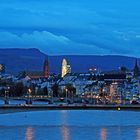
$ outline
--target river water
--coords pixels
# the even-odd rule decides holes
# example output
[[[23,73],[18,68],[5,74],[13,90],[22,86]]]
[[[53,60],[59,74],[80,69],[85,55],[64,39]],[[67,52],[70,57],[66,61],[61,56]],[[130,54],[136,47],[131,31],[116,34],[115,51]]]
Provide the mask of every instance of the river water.
[[[43,111],[25,112],[6,114],[0,114],[0,139],[5,140],[140,140],[140,112],[118,111],[89,111],[91,110],[85,111],[83,110],[79,111],[68,111],[64,110],[66,111],[61,110],[63,111]]]

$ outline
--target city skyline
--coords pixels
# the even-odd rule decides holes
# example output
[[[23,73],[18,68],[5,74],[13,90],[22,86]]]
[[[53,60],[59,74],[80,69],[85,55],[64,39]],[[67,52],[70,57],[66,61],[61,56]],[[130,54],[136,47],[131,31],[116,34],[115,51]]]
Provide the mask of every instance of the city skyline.
[[[1,2],[0,9],[0,16],[1,20],[0,25],[0,48],[37,48],[49,55],[76,54],[83,54],[90,55],[94,54],[101,55],[106,55],[110,54],[121,55],[134,56],[139,57],[140,47],[139,49],[140,41],[140,28],[139,30],[140,23],[139,6],[140,2],[136,0],[134,2],[126,0],[120,1],[113,1],[109,0],[103,1],[99,0],[99,2],[90,0],[66,1],[62,0],[58,2],[55,0],[46,2],[45,0],[37,1],[35,0],[20,2],[16,0],[10,1],[11,0],[6,0]]]

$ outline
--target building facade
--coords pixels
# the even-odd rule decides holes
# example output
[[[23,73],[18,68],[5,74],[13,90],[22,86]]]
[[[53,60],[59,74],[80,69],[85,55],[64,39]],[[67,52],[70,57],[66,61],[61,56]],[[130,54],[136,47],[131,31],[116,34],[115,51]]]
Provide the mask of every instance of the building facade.
[[[71,67],[68,63],[66,59],[64,59],[62,60],[61,73],[61,77],[63,78],[66,74],[71,73]]]

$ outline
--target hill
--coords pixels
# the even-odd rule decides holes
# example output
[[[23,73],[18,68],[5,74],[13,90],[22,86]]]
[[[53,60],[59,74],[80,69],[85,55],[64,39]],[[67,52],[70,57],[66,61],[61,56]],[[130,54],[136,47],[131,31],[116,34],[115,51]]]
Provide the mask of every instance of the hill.
[[[4,64],[6,68],[6,72],[9,73],[13,73],[15,74],[21,71],[28,70],[28,71],[31,70],[38,71],[42,70],[42,66],[46,55],[41,52],[37,49],[0,49],[0,63],[3,63]]]
[[[102,71],[114,70],[118,70],[120,66],[124,66],[128,68],[129,69],[133,69],[134,67],[136,58],[132,57],[122,56],[107,55],[103,56],[93,55],[83,55],[79,56],[73,55],[68,55],[64,56],[49,56],[49,61],[51,64],[52,73],[53,72],[60,72],[60,69],[62,59],[65,58],[67,59],[72,68],[72,72],[87,72],[89,68],[93,67],[97,67],[98,68]],[[138,59],[138,63],[140,60],[140,59]],[[56,68],[60,68],[59,69],[56,70]]]
[[[135,60],[136,58],[124,56],[114,56],[108,55],[104,56],[94,55],[65,55],[61,56],[49,56],[49,61],[50,69],[51,73],[59,73],[61,68],[61,62],[63,58],[66,58],[71,66],[72,68],[72,72],[84,72],[88,71],[88,69],[94,66],[95,66],[102,70],[103,71],[111,70],[115,70],[119,68],[121,66],[125,66],[130,69],[134,69],[133,68],[135,64]],[[13,73],[15,74],[19,72],[24,70],[31,71],[41,71],[43,67],[44,60],[46,56],[47,55],[43,53],[38,50],[39,49],[0,49],[0,63],[1,63],[5,64],[7,73]],[[140,61],[140,59],[137,60]]]

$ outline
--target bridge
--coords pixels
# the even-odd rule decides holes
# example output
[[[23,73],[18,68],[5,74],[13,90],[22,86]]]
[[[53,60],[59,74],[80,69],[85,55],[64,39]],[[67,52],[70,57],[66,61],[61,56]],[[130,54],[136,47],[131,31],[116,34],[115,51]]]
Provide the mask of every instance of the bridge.
[[[0,97],[0,100],[4,101],[4,104],[9,104],[11,100],[12,102],[13,100],[16,101],[16,100],[19,101],[23,101],[27,104],[32,104],[32,102],[37,102],[35,101],[44,102],[48,102],[46,103],[51,104],[55,102],[62,102],[73,103],[75,99],[76,100],[81,100],[78,98],[71,98],[63,97],[65,98],[58,97],[44,96],[25,96],[21,97]]]
[[[49,104],[52,103],[54,99],[49,97],[40,96],[39,98],[39,96],[35,97],[36,96],[32,96],[26,97],[28,96],[24,96],[22,97],[0,97],[0,100],[4,101],[4,104],[9,104],[9,102],[14,100],[14,101],[18,100],[19,101],[23,101],[27,104],[32,104],[33,101],[39,101],[48,102]]]
[[[45,102],[49,104],[52,104],[58,102],[71,104],[72,103],[86,103],[97,104],[97,102],[100,103],[105,104],[103,103],[105,102],[100,99],[83,97],[59,97],[43,96],[33,96],[29,95],[31,96],[14,97],[0,97],[0,100],[4,101],[4,104],[10,104],[10,101],[24,101],[26,105],[27,104],[32,104],[33,102],[37,102],[37,101],[41,102]]]

